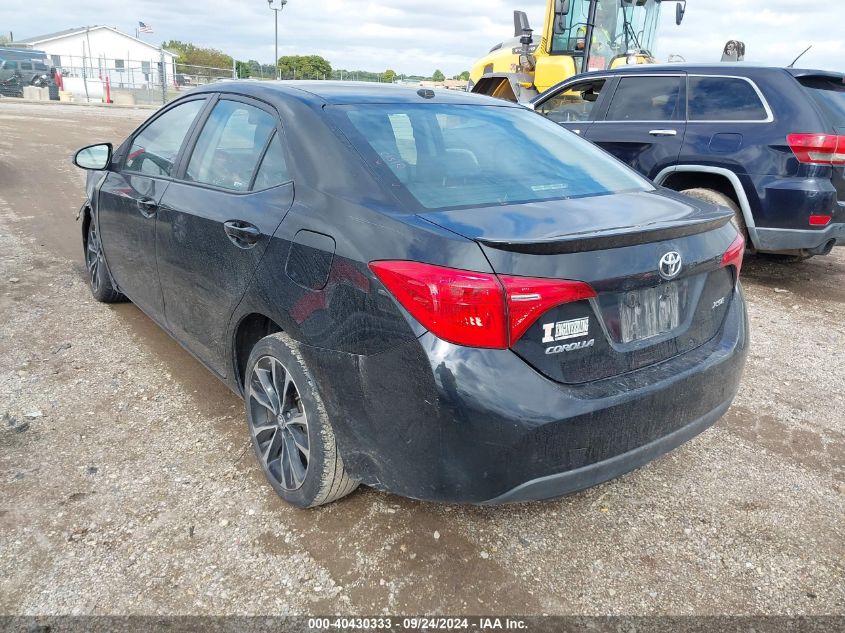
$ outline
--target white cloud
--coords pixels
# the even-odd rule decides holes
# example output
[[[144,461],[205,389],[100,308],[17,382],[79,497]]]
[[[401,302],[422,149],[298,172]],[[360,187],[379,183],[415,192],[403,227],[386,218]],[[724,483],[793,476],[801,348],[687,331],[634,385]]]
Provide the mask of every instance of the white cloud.
[[[538,32],[544,15],[545,0],[344,0],[290,0],[280,18],[280,54],[323,54],[337,68],[383,70],[389,67],[406,74],[431,74],[436,67],[451,75],[467,69],[494,44],[512,36],[512,11],[516,8],[526,10]],[[690,0],[684,25],[675,27],[673,5],[666,3],[661,21],[660,39],[655,55],[664,62],[671,53],[681,54],[689,61],[717,61],[728,38],[746,41],[748,60],[785,65],[812,43],[815,48],[801,60],[801,65],[845,71],[843,40],[827,34],[839,31],[831,26],[845,24],[845,2],[808,3],[791,0]],[[152,24],[156,34],[144,37],[156,43],[169,39],[179,39],[224,50],[240,59],[273,60],[273,15],[264,0],[234,2],[223,0],[189,3],[182,0],[137,0],[130,5],[99,0],[76,0],[71,14],[66,1],[42,0],[22,11],[16,2],[0,4],[0,32],[11,30],[20,38],[87,24],[108,24],[131,33],[139,19]]]

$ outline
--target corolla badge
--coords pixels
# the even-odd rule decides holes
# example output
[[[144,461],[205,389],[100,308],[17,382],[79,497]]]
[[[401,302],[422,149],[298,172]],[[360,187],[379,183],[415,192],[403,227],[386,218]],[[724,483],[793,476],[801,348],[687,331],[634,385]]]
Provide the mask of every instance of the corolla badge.
[[[674,250],[663,255],[659,263],[659,272],[662,277],[667,280],[673,279],[679,275],[682,269],[682,258],[680,254]]]

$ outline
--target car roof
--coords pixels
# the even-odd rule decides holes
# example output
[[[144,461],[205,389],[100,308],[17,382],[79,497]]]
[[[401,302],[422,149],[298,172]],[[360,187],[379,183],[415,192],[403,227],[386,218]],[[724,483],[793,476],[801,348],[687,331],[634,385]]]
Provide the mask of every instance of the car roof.
[[[746,62],[720,62],[718,63],[686,63],[644,64],[628,65],[605,71],[595,71],[576,75],[560,82],[548,90],[533,98],[531,103],[537,103],[546,99],[552,90],[564,84],[596,78],[648,74],[677,74],[681,73],[744,76],[752,77],[760,73],[775,72],[788,73],[797,78],[806,77],[824,77],[845,80],[845,74],[831,71],[801,68],[789,68]]]
[[[845,76],[841,73],[823,70],[787,68],[751,62],[720,62],[716,63],[684,63],[644,64],[628,65],[601,72],[600,74],[638,74],[682,72],[697,73],[730,74],[739,75],[769,71],[778,72],[788,72],[796,76],[819,75],[825,76],[827,75],[841,77]],[[585,76],[598,73],[584,73]]]
[[[361,82],[331,81],[280,81],[234,80],[201,87],[195,92],[228,92],[259,97],[269,100],[282,97],[297,99],[306,102],[320,102],[333,105],[368,104],[433,103],[459,105],[491,105],[503,107],[518,107],[520,106],[490,97],[455,90],[418,88],[388,84]]]

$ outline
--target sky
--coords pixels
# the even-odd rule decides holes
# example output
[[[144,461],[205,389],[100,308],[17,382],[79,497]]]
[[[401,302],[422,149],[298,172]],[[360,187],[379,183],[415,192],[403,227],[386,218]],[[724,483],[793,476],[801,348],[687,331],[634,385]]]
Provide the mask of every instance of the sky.
[[[401,74],[431,75],[436,68],[451,76],[466,70],[493,45],[513,36],[513,9],[526,10],[536,31],[541,28],[546,0],[289,0],[279,19],[279,54],[320,54],[338,68],[380,71],[390,68]],[[814,47],[798,64],[808,67],[845,71],[845,40],[840,36],[845,19],[845,2],[834,0],[810,3],[805,0],[688,0],[686,17],[681,28],[674,24],[674,4],[665,1],[655,56],[665,62],[670,54],[682,55],[689,62],[719,61],[726,40],[739,39],[747,44],[746,60],[786,66],[811,43]],[[154,34],[141,37],[157,45],[166,40],[176,39],[223,50],[237,58],[272,63],[274,52],[274,18],[265,0],[207,0],[203,4],[181,0],[134,0],[131,4],[104,0],[41,0],[21,10],[22,0],[0,3],[0,33],[13,32],[16,40],[76,26],[106,24],[132,34],[139,19],[154,26]]]

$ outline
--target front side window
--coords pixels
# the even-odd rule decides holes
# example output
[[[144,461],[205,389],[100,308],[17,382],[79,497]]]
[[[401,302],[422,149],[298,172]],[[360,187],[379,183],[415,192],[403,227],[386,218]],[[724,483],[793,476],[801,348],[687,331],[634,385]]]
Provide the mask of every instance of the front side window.
[[[681,85],[680,78],[676,76],[658,77],[626,77],[621,80],[613,98],[606,117],[607,121],[669,121],[676,120],[680,113],[680,91]]]
[[[156,119],[139,133],[133,141],[125,163],[125,170],[155,176],[172,176],[175,168],[176,158],[188,132],[197,116],[205,104],[205,99],[198,99],[184,103],[169,110]]]
[[[647,181],[591,144],[534,112],[516,107],[449,105],[442,104],[375,105],[337,106],[331,108],[344,132],[366,160],[404,200],[412,208],[439,209],[479,206],[502,205],[653,189]]]
[[[689,121],[761,121],[767,119],[767,112],[757,92],[748,81],[738,78],[716,77],[689,77]]]
[[[200,135],[189,163],[186,175],[187,180],[235,191],[245,191],[249,189],[259,161],[275,128],[274,116],[259,108],[235,101],[221,100],[214,108]]]
[[[553,121],[559,123],[585,121],[590,120],[593,109],[605,84],[605,80],[598,80],[574,85],[567,90],[561,92],[537,106],[535,110]]]

